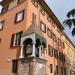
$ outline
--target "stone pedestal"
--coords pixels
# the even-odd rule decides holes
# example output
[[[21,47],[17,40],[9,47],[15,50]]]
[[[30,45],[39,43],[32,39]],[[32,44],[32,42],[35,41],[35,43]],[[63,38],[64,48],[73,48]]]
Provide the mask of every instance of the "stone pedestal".
[[[18,75],[46,75],[46,63],[47,61],[42,59],[31,57],[26,57],[28,58],[19,59],[18,62]]]

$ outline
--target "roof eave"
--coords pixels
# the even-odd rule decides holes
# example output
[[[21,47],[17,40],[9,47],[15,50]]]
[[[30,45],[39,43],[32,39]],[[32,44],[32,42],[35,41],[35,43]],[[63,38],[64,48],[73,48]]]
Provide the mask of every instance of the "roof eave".
[[[45,9],[49,14],[52,18],[53,20],[54,18],[54,20],[57,24],[57,25],[60,29],[64,30],[64,28],[60,22],[54,14],[47,4],[44,0],[38,0],[45,8]]]

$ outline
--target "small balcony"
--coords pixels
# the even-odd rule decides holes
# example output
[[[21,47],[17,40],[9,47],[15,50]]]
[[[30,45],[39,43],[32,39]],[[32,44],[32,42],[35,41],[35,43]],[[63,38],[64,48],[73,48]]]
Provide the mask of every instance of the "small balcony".
[[[40,58],[45,59],[46,49],[46,40],[37,34],[35,33],[30,33],[32,34],[22,36],[21,41],[21,47],[20,54],[19,58],[32,57],[36,57]]]

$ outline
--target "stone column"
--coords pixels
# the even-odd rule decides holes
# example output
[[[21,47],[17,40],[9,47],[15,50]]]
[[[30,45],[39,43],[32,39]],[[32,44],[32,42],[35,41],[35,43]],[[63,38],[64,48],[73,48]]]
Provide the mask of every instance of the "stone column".
[[[19,58],[24,58],[23,51],[23,46],[21,46],[21,49]]]
[[[32,55],[30,56],[35,57],[35,46],[36,42],[34,41],[32,42],[33,46]]]

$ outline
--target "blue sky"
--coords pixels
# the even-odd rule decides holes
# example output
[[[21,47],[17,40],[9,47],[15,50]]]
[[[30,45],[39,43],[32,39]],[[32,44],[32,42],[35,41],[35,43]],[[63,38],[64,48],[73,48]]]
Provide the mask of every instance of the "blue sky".
[[[45,0],[54,13],[61,23],[63,24],[63,21],[67,18],[66,15],[67,12],[72,9],[75,8],[75,0]],[[72,38],[71,33],[72,28],[71,31],[67,26],[65,31],[74,44],[75,44],[75,37],[73,37]],[[0,9],[1,11],[1,6]],[[1,1],[3,0],[0,0]]]
[[[75,0],[45,0],[54,13],[61,23],[63,24],[63,22],[66,18],[67,19],[66,15],[68,11],[69,11],[74,8],[75,8]],[[75,44],[75,37],[72,37],[71,32],[72,29],[69,29],[67,26],[65,30],[65,31],[74,44]]]

